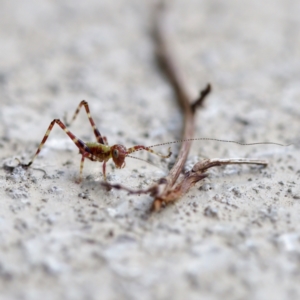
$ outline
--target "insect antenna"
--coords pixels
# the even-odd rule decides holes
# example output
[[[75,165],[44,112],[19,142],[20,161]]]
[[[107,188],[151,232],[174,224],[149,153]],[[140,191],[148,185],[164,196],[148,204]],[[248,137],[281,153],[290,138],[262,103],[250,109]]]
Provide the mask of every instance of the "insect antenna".
[[[168,149],[168,154],[166,155],[164,155],[155,151],[151,149],[150,148],[152,147],[148,147],[141,145],[137,145],[127,149],[127,153],[126,156],[130,156],[128,155],[131,154],[131,153],[143,150],[147,151],[156,155],[162,158],[169,158],[171,155],[172,154],[170,146]]]
[[[214,141],[226,143],[232,143],[244,146],[257,145],[276,145],[286,147],[291,145],[293,144],[282,144],[274,142],[267,142],[269,141],[263,142],[245,143],[240,142],[231,140],[226,140],[210,138],[191,138],[193,139],[178,140],[170,142],[162,143],[149,146],[146,148],[151,148],[160,146],[178,143],[183,142],[187,142],[200,140],[207,141]]]
[[[146,160],[136,157],[129,155],[125,156],[128,157],[142,161],[152,165],[153,166],[158,167],[158,166]]]

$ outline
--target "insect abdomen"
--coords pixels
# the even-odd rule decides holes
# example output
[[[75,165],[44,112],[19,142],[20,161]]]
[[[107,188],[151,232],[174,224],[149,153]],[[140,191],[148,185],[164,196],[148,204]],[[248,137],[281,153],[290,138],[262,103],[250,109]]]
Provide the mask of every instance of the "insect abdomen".
[[[89,148],[92,155],[97,157],[99,160],[100,161],[106,161],[110,159],[111,157],[111,147],[109,146],[94,142],[87,142],[86,144],[88,148]]]

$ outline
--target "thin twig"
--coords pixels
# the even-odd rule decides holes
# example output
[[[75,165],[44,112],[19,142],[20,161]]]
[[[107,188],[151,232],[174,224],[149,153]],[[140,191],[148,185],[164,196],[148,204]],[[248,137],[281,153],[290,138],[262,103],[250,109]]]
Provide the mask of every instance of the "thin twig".
[[[191,171],[185,173],[184,177],[178,182],[178,178],[182,171],[188,155],[193,138],[195,125],[195,114],[198,107],[202,106],[204,100],[211,90],[210,84],[203,90],[200,93],[199,97],[193,102],[191,97],[187,91],[186,85],[181,74],[178,70],[173,57],[166,40],[166,34],[162,22],[162,15],[164,12],[161,5],[157,11],[155,23],[154,38],[157,49],[157,57],[161,67],[166,77],[172,86],[176,94],[177,99],[182,111],[184,119],[182,138],[181,137],[182,144],[176,161],[173,167],[167,176],[162,178],[155,184],[149,188],[144,190],[133,190],[119,184],[111,184],[106,182],[102,184],[109,189],[113,188],[126,190],[131,194],[149,194],[154,198],[152,206],[153,210],[158,211],[163,206],[176,200],[186,193],[193,186],[199,181],[207,177],[206,171],[210,168],[217,166],[232,164],[255,164],[265,166],[269,163],[263,160],[245,159],[241,158],[223,159],[216,158],[203,160],[195,164]]]
[[[159,186],[167,183],[165,178],[161,178],[158,183],[145,190],[133,190],[119,184],[115,184],[103,183],[104,186],[111,188],[126,190],[131,194],[150,194],[150,196],[155,197],[155,201],[153,203],[153,209],[157,211],[162,207],[160,206],[167,204],[176,200],[188,192],[188,190],[201,180],[202,180],[210,174],[204,173],[210,168],[224,165],[243,164],[253,164],[265,167],[268,165],[268,162],[264,160],[249,159],[241,158],[230,158],[226,159],[218,158],[212,159],[206,159],[196,163],[190,171],[186,172],[182,180],[170,189],[166,191],[164,190],[163,198],[159,198],[160,201],[158,201]]]
[[[202,105],[204,100],[211,90],[211,86],[208,84],[206,88],[200,93],[200,97],[193,103],[193,98],[189,95],[188,90],[170,50],[166,39],[167,35],[163,24],[164,18],[163,19],[164,10],[161,5],[157,10],[156,15],[154,33],[154,40],[156,44],[157,54],[158,61],[163,72],[175,91],[177,100],[180,105],[183,114],[184,120],[182,136],[182,140],[185,140],[193,138],[195,125],[195,116],[196,108]],[[153,205],[153,210],[159,210],[162,204],[162,202],[167,201],[168,197],[182,170],[186,161],[190,148],[192,142],[182,142],[180,150],[177,159],[173,167],[165,178],[157,187],[157,193]]]
[[[195,113],[197,108],[201,106],[204,100],[211,90],[210,84],[202,91],[200,93],[199,97],[193,103],[193,99],[189,94],[186,85],[169,48],[166,38],[167,34],[166,34],[163,22],[164,21],[163,14],[165,13],[163,5],[160,5],[156,11],[153,35],[156,47],[156,53],[158,62],[163,72],[173,88],[182,111],[184,121],[183,122],[183,130],[181,140],[188,140],[193,138],[195,125]],[[179,193],[177,187],[174,191],[173,187],[182,171],[185,163],[191,146],[191,141],[184,141],[181,145],[178,156],[172,168],[167,176],[161,179],[154,185],[148,189],[135,191],[123,186],[116,184],[102,183],[108,188],[123,189],[133,194],[150,193],[150,195],[154,197],[153,206],[152,206],[155,211],[159,210],[163,204],[180,197],[181,192]],[[182,192],[187,192],[188,189],[182,188]],[[202,179],[207,176],[206,174],[199,177]]]

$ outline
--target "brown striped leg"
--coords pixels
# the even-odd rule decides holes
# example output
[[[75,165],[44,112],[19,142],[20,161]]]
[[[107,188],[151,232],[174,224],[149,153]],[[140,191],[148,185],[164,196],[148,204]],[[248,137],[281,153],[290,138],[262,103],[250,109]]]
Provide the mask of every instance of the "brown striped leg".
[[[55,123],[59,125],[66,133],[76,145],[79,149],[80,153],[84,153],[83,154],[87,153],[90,155],[88,156],[94,157],[90,154],[90,150],[84,143],[84,142],[79,139],[67,129],[65,125],[58,119],[54,119],[50,124],[34,156],[31,161],[27,164],[23,164],[22,166],[24,167],[28,167],[32,164],[34,160],[41,150],[43,146],[47,140],[50,133]],[[84,157],[88,157],[87,155]]]
[[[65,121],[66,125],[66,126],[70,126],[71,124],[76,118],[82,106],[84,106],[89,120],[92,127],[94,131],[94,134],[96,138],[98,143],[104,144],[107,145],[107,140],[106,138],[101,136],[101,134],[97,128],[96,127],[93,119],[91,116],[88,103],[84,100],[82,100],[76,110],[71,121],[69,123]]]
[[[106,181],[106,162],[105,160],[102,167],[103,169],[103,173],[104,181]]]
[[[79,179],[75,181],[77,182],[75,183],[79,183],[78,184],[82,182],[82,176],[84,163],[84,159],[87,158],[91,158],[89,159],[93,160],[93,155],[89,154],[91,153],[86,152],[85,151],[82,155],[80,166],[80,172]]]
[[[154,154],[162,158],[167,158],[171,156],[172,152],[171,152],[169,147],[168,152],[170,152],[166,155],[163,155],[157,152],[156,152],[149,147],[148,147],[141,145],[137,145],[127,149],[127,154],[129,154],[137,151],[144,150]]]
[[[102,137],[105,145],[108,145],[108,141],[106,136],[104,136]]]
[[[83,154],[82,156],[80,166],[80,170],[79,179],[76,180],[76,183],[79,184],[82,182],[82,174],[84,163],[85,156]]]

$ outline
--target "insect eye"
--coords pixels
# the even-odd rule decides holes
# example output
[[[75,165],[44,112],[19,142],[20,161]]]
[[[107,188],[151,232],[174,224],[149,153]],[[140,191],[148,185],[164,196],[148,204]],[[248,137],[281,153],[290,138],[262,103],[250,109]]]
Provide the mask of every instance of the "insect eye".
[[[118,158],[119,154],[119,151],[116,149],[114,149],[113,152],[113,156],[116,158]]]

